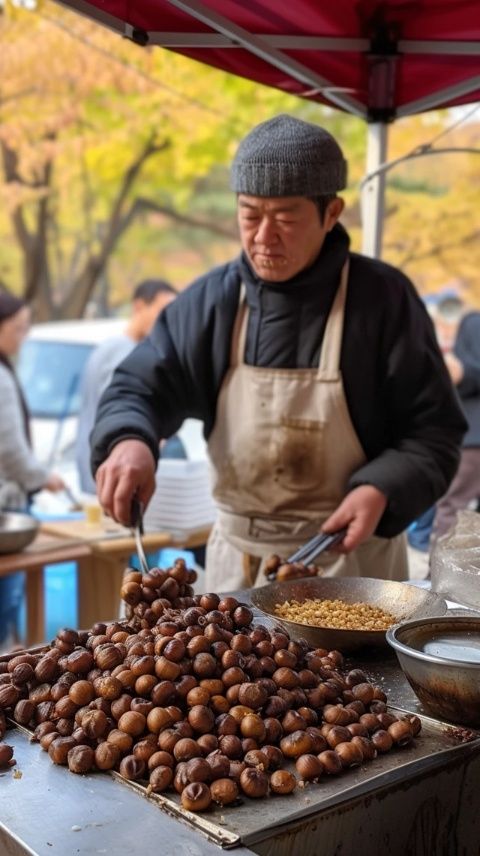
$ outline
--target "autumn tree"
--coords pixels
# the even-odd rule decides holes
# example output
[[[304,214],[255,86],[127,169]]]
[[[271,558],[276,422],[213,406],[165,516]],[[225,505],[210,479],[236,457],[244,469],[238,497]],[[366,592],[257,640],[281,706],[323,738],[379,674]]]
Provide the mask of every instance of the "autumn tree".
[[[478,274],[480,263],[480,229],[476,212],[478,198],[480,191],[480,123],[472,120],[446,133],[449,125],[455,125],[452,115],[442,111],[402,120],[392,127],[390,158],[394,159],[421,147],[431,140],[439,139],[432,146],[432,151],[446,149],[444,153],[430,154],[404,161],[388,173],[387,204],[390,214],[386,221],[383,257],[401,268],[412,278],[422,293],[427,293],[438,289],[447,283],[458,282],[462,284],[474,304],[480,305],[480,285]]]
[[[37,319],[80,317],[124,234],[147,212],[231,241],[234,237],[233,201],[229,217],[215,218],[191,214],[188,204],[197,183],[211,172],[212,166],[228,162],[234,141],[250,127],[252,106],[260,119],[291,106],[295,99],[233,78],[166,51],[142,49],[77,16],[45,2],[36,13],[21,12],[1,19],[0,153],[3,170],[1,233],[9,230],[14,242],[1,261],[0,276],[14,289],[33,302]]]

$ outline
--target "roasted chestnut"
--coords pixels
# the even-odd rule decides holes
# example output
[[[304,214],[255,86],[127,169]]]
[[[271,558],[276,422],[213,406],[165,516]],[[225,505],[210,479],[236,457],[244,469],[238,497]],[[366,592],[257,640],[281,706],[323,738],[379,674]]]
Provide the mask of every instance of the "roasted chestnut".
[[[382,753],[388,752],[392,747],[393,743],[393,739],[389,732],[382,729],[380,729],[371,734],[371,740],[377,752]]]
[[[296,778],[291,772],[284,770],[277,770],[270,775],[270,788],[273,793],[278,794],[287,794],[292,793],[296,786],[297,782]]]
[[[341,772],[342,768],[342,764],[340,758],[334,750],[325,750],[318,755],[318,759],[322,764],[326,773],[331,775],[335,775]]]
[[[77,745],[70,749],[67,756],[67,762],[70,771],[79,774],[83,774],[88,772],[93,768],[95,760],[95,755],[94,751],[91,747],[84,745]]]
[[[295,763],[296,769],[301,779],[305,781],[317,780],[323,772],[323,765],[317,756],[313,754],[305,754],[298,757]]]
[[[388,729],[388,733],[396,746],[403,747],[411,743],[413,739],[413,732],[410,723],[406,720],[399,720],[389,725]]]
[[[236,781],[230,778],[220,778],[210,784],[210,791],[212,800],[222,806],[231,804],[238,798],[239,790]]]
[[[212,771],[207,759],[196,757],[187,762],[186,773],[187,778],[190,783],[199,782],[209,782],[212,777]]]
[[[147,788],[147,792],[160,793],[166,790],[172,783],[174,774],[173,769],[169,766],[164,766],[160,765],[151,770],[149,777],[149,783]]]
[[[119,768],[120,775],[129,780],[135,781],[144,777],[146,766],[144,761],[132,755],[127,755],[121,760]]]
[[[181,794],[181,802],[184,809],[191,811],[201,811],[205,810],[210,806],[212,798],[209,787],[204,782],[197,782],[186,785]]]
[[[95,765],[99,770],[110,770],[114,768],[118,762],[120,757],[120,751],[114,744],[107,741],[104,741],[97,746],[95,750],[95,755],[94,759]]]
[[[352,738],[351,743],[359,747],[362,753],[364,761],[369,761],[374,759],[377,755],[377,751],[373,743],[369,738],[364,736],[357,735]]]
[[[280,748],[285,757],[290,758],[297,758],[302,755],[311,753],[313,746],[312,738],[308,734],[306,731],[299,730],[283,737],[280,742]]]
[[[264,796],[268,793],[269,781],[267,775],[258,768],[248,767],[240,774],[240,787],[245,794],[251,798],[259,798]]]
[[[335,752],[339,757],[343,767],[345,768],[360,765],[363,760],[363,753],[361,748],[355,743],[350,741],[348,742],[339,743],[335,748]]]

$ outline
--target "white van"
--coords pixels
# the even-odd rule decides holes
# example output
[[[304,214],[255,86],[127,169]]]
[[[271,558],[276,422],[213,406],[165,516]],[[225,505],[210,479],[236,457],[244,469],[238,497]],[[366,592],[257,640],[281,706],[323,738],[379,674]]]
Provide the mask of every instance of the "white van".
[[[127,319],[86,319],[75,321],[62,321],[33,325],[22,347],[17,364],[17,370],[27,401],[31,417],[32,444],[36,455],[41,462],[59,472],[73,489],[78,489],[78,478],[75,462],[75,444],[80,403],[80,381],[89,355],[96,346],[108,338],[119,336],[126,329]],[[189,461],[206,461],[206,446],[203,436],[202,423],[195,419],[186,419],[179,432]]]
[[[41,462],[56,469],[67,461],[74,463],[74,449],[80,400],[80,381],[87,360],[93,349],[105,339],[120,335],[125,329],[126,319],[86,319],[77,321],[62,321],[33,325],[22,347],[17,364],[18,373],[31,415],[32,444],[36,455]]]

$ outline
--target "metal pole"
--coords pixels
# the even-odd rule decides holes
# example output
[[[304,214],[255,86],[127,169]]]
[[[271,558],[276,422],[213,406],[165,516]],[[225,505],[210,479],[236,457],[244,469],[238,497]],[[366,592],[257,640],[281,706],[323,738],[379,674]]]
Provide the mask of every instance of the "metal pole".
[[[366,182],[363,188],[361,198],[362,220],[362,253],[375,258],[381,255],[384,210],[385,182],[385,173],[377,173]],[[376,171],[381,164],[385,163],[387,150],[387,124],[383,122],[376,122],[367,124],[367,156],[366,171],[367,175]]]

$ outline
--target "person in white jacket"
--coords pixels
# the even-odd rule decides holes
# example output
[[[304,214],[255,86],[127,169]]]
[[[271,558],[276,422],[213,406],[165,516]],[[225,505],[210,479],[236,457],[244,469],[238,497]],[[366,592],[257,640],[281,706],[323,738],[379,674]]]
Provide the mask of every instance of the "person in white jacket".
[[[64,489],[63,480],[54,473],[49,473],[35,458],[30,443],[28,409],[12,363],[29,329],[31,312],[26,302],[0,289],[0,398],[1,406],[0,429],[0,512],[11,511],[26,511],[32,494],[42,489],[56,491]],[[0,578],[0,645],[11,633],[15,636],[18,617],[23,591],[23,575],[17,574]]]

